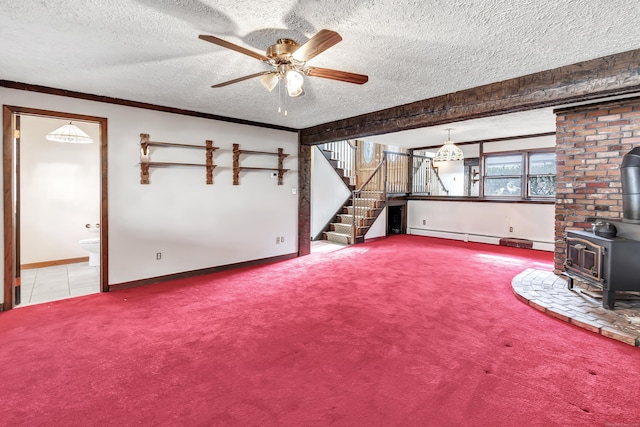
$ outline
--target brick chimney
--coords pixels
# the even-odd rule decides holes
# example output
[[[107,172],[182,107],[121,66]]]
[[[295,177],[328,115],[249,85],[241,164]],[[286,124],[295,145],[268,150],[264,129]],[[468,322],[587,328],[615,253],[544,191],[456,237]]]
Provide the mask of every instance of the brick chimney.
[[[563,239],[566,229],[581,229],[590,228],[595,219],[621,220],[623,216],[622,193],[620,171],[623,156],[640,143],[640,98],[634,98],[593,105],[588,105],[555,110],[557,116],[556,125],[556,152],[557,168],[555,224],[555,272],[560,274],[565,257],[565,249]]]

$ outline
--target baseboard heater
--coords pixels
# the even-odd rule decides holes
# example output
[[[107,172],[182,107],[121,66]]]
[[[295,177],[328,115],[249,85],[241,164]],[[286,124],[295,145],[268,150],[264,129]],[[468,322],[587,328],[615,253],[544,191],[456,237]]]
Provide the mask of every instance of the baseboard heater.
[[[409,228],[408,234],[430,237],[442,238],[470,242],[482,243],[507,246],[532,249],[548,251],[554,251],[555,247],[554,243],[550,242],[535,241],[524,239],[507,238],[487,235],[466,233],[417,228]]]

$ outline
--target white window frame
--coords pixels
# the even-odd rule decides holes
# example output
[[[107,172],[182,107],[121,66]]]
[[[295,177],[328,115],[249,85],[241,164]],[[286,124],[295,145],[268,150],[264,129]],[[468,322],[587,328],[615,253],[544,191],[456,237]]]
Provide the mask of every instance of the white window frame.
[[[530,158],[532,154],[551,153],[555,155],[555,150],[551,149],[537,149],[535,150],[523,150],[506,152],[484,153],[482,156],[483,186],[482,197],[486,199],[511,200],[541,200],[546,201],[555,199],[555,194],[548,196],[534,196],[530,195],[530,178],[541,176],[556,176],[557,174],[529,174],[530,164]],[[522,163],[521,174],[517,175],[487,175],[487,159],[501,157],[512,156],[520,154]],[[514,195],[486,195],[487,181],[493,179],[503,179],[505,178],[518,178],[520,181],[520,194]]]

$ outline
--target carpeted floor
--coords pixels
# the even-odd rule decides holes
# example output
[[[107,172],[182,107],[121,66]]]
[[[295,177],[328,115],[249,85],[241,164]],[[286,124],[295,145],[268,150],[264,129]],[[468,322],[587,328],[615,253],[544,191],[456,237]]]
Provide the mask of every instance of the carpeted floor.
[[[640,350],[577,328],[547,316],[518,301],[511,291],[510,279],[528,267],[552,269],[552,253],[412,236],[396,236],[327,253],[319,253],[283,262],[0,312],[0,398],[3,408],[0,425],[60,425],[71,426],[105,425],[375,426],[535,426],[636,425],[640,422]]]

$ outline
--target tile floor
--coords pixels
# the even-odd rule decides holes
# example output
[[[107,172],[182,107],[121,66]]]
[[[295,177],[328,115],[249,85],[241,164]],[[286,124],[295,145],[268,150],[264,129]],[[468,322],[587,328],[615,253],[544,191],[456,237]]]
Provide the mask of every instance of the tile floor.
[[[21,270],[21,303],[19,307],[90,294],[99,292],[100,288],[99,281],[99,267],[90,267],[86,262],[32,269]]]
[[[512,284],[513,291],[518,299],[532,307],[551,316],[585,329],[626,343],[635,346],[640,346],[640,299],[632,293],[627,294],[627,300],[623,299],[624,295],[616,293],[615,310],[604,309],[601,304],[601,299],[594,297],[593,289],[574,280],[574,289],[570,290],[564,277],[555,275],[551,272],[532,269],[527,269],[513,279]]]

